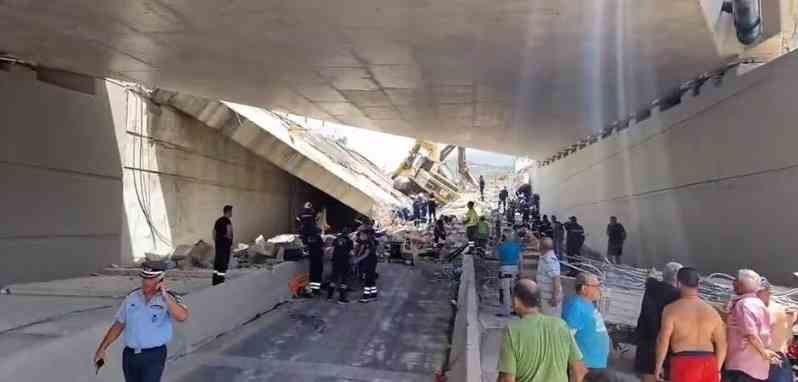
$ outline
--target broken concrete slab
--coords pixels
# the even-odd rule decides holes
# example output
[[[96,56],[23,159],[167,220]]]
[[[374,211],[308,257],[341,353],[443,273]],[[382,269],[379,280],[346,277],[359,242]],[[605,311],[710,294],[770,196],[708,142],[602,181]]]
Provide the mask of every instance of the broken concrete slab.
[[[212,246],[205,242],[201,240],[192,246],[191,250],[187,254],[190,259],[193,266],[204,268],[211,268],[213,264],[214,251]]]

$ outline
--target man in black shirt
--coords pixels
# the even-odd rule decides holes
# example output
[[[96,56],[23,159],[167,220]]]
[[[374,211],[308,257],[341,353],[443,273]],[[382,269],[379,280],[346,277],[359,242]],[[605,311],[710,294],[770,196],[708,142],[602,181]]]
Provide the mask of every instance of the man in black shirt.
[[[556,216],[552,215],[551,219],[552,231],[552,236],[554,243],[554,250],[558,258],[562,259],[563,243],[565,235],[564,227],[562,223],[558,221]]]
[[[302,240],[305,245],[306,238],[311,235],[316,234],[318,230],[317,220],[317,215],[316,211],[312,208],[312,204],[310,202],[306,202],[303,209],[299,213],[295,219],[299,222],[300,228],[300,236]]]
[[[428,221],[431,223],[436,221],[437,219],[436,208],[437,210],[437,202],[434,196],[430,196],[430,197],[427,202],[427,207],[429,219]]]
[[[332,274],[328,288],[328,299],[332,299],[337,285],[339,292],[339,298],[338,303],[345,304],[350,302],[347,298],[348,282],[350,277],[351,263],[350,265],[351,253],[354,247],[354,243],[349,237],[349,228],[344,228],[339,234],[333,242],[333,267]]]
[[[542,219],[540,223],[540,231],[543,236],[551,238],[553,235],[553,229],[550,221],[549,220],[547,215],[543,215]]]
[[[642,382],[655,382],[656,351],[657,338],[660,330],[663,308],[680,297],[680,291],[676,288],[678,271],[682,268],[681,264],[674,262],[666,263],[663,273],[662,281],[652,278],[647,278],[639,316],[635,333],[637,347],[635,361],[635,369],[642,377]],[[669,370],[666,366],[663,370]]]
[[[607,257],[616,264],[620,264],[621,262],[620,258],[623,252],[623,245],[626,238],[626,232],[624,226],[618,222],[616,217],[612,216],[606,230],[608,238],[608,242]]]
[[[500,211],[506,211],[507,205],[507,199],[509,195],[508,191],[507,191],[506,187],[503,187],[498,196],[499,198],[498,207]]]
[[[566,232],[566,254],[570,262],[574,256],[581,256],[581,249],[585,240],[584,229],[578,222],[576,217],[571,216],[568,222],[563,225]]]
[[[357,246],[355,253],[358,258],[363,258],[360,261],[359,266],[363,274],[364,280],[363,293],[359,302],[366,303],[373,301],[378,298],[378,289],[376,285],[377,276],[376,271],[378,260],[376,250],[376,241],[374,237],[374,229],[369,225],[365,225],[358,230],[357,239]]]
[[[232,243],[233,243],[233,231],[231,219],[233,206],[228,205],[223,206],[223,216],[215,221],[213,233],[215,247],[214,270],[212,280],[212,285],[216,285],[224,282],[230,259]]]

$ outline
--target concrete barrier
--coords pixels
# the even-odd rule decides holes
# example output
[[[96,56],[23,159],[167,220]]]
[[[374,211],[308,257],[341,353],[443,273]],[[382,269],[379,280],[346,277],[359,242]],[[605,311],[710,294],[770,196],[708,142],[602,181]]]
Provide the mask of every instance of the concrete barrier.
[[[288,283],[294,275],[306,270],[305,262],[289,262],[276,265],[273,269],[254,272],[212,288],[208,288],[188,295],[185,299],[191,310],[190,321],[176,325],[175,339],[168,345],[170,358],[186,354],[198,346],[250,320],[260,313],[270,310],[276,305],[291,298]],[[16,381],[77,381],[122,381],[121,360],[122,337],[109,349],[107,361],[99,376],[95,376],[92,360],[95,349],[111,322],[110,316],[108,322],[56,339],[41,346],[31,347],[0,360],[0,374],[3,380]]]
[[[482,371],[480,355],[480,326],[478,316],[478,302],[476,290],[476,281],[473,260],[472,256],[464,255],[463,260],[462,272],[458,291],[457,312],[455,318],[449,361],[449,371],[447,375],[447,380],[462,382],[480,382],[482,378]]]

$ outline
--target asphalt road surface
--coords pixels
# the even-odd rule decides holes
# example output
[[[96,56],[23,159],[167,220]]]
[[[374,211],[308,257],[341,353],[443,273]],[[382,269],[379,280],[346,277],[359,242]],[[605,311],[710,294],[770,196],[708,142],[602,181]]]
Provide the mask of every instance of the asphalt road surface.
[[[450,302],[454,295],[454,283],[436,275],[439,266],[422,263],[415,267],[381,263],[378,267],[380,296],[379,300],[365,304],[354,302],[347,305],[340,305],[323,297],[310,300],[298,300],[281,306],[257,320],[215,340],[188,356],[168,364],[166,378],[173,382],[190,382],[323,381],[432,381],[435,372],[444,365],[449,340],[448,336],[453,312]],[[361,293],[350,292],[350,300],[356,300]]]

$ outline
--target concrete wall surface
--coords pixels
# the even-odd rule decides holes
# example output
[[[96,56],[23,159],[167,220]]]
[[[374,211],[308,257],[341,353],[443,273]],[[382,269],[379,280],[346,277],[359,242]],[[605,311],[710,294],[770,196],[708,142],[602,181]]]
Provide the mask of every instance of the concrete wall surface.
[[[449,370],[447,374],[448,381],[480,382],[482,378],[482,373],[480,347],[480,325],[478,315],[478,302],[476,290],[476,281],[473,257],[466,254],[463,258],[463,264],[458,293],[457,309],[452,336],[449,358]]]
[[[194,118],[169,107],[155,105],[146,98],[116,82],[88,79],[94,94],[70,90],[36,80],[35,71],[12,65],[9,71],[0,71],[0,113],[3,123],[0,133],[0,176],[4,180],[0,198],[0,286],[12,284],[88,275],[112,264],[131,264],[148,252],[169,253],[179,244],[192,244],[201,239],[210,242],[212,226],[226,203],[234,206],[233,222],[237,241],[251,243],[259,233],[267,237],[292,230],[294,213],[304,201],[317,199],[322,193]]]
[[[124,175],[124,195],[131,254],[127,261],[143,257],[145,252],[168,253],[179,244],[192,244],[200,239],[212,243],[211,231],[214,222],[222,213],[222,207],[227,204],[234,206],[233,221],[236,242],[251,242],[261,233],[267,238],[276,234],[293,231],[293,206],[298,206],[303,200],[298,197],[316,191],[312,187],[260,157],[194,118],[168,106],[153,104],[135,93],[127,92],[127,121],[122,140]]]
[[[538,170],[535,182],[541,195],[543,212],[558,215],[563,220],[572,215],[578,216],[589,235],[585,244],[604,253],[606,249],[605,229],[609,215],[616,215],[629,232],[623,261],[645,266],[660,265],[674,259],[706,271],[731,272],[740,267],[754,268],[776,281],[787,282],[798,268],[798,257],[793,255],[798,246],[798,239],[790,223],[798,217],[798,205],[794,200],[798,185],[798,152],[794,145],[798,138],[795,120],[798,114],[793,97],[798,86],[798,56],[791,54],[740,77],[724,79],[721,87],[708,82],[697,97],[686,95],[681,104],[665,112],[655,112],[649,119]]]
[[[306,271],[305,263],[288,262],[277,265],[271,270],[262,270],[231,280],[219,286],[204,289],[186,296],[185,301],[190,308],[191,318],[184,323],[176,324],[176,336],[168,346],[170,358],[181,356],[213,338],[247,322],[259,314],[268,311],[277,305],[290,299],[289,281],[295,274]],[[122,337],[109,350],[106,365],[96,377],[92,361],[95,350],[112,321],[110,315],[107,322],[45,343],[41,346],[31,347],[0,359],[0,374],[3,380],[16,381],[106,381],[122,381],[121,361]]]
[[[98,270],[100,266],[119,262],[122,221],[122,173],[114,129],[114,118],[104,81],[95,81],[95,95],[73,91],[36,81],[34,71],[13,66],[10,71],[0,71],[0,169],[2,184],[0,188],[0,222],[0,286],[13,283],[82,275]]]

